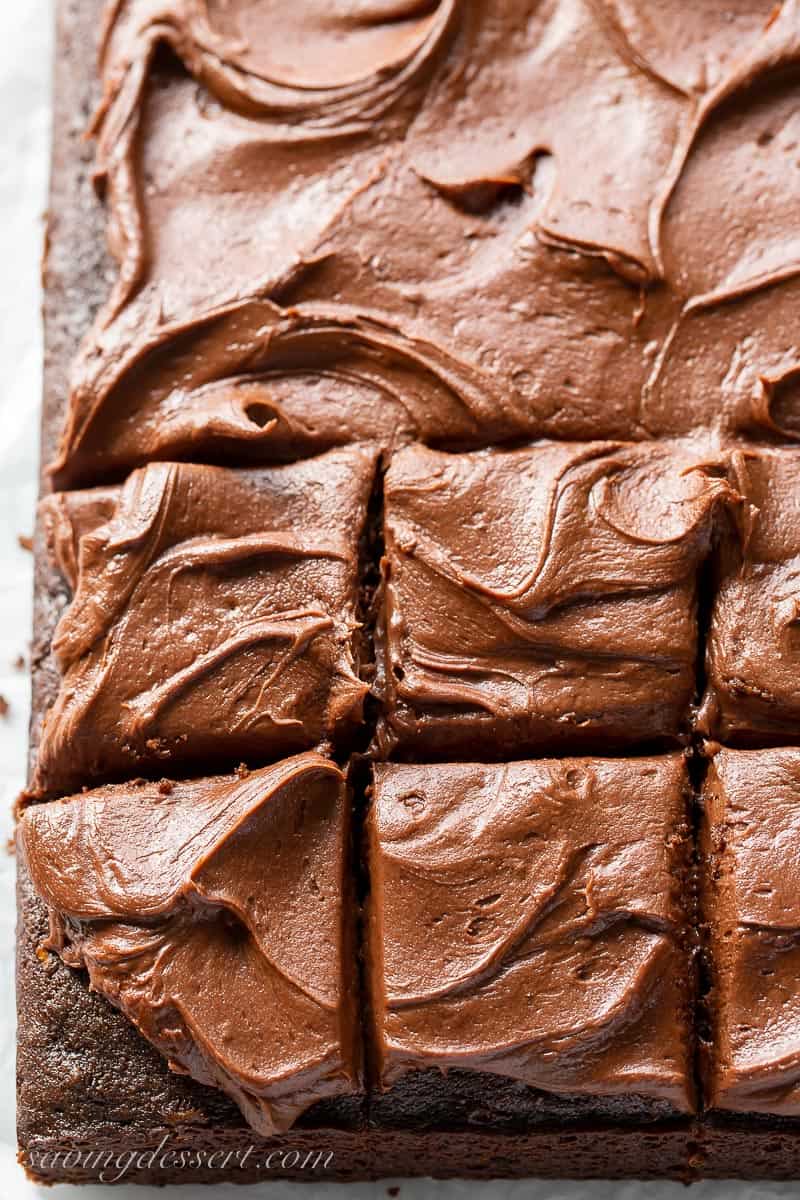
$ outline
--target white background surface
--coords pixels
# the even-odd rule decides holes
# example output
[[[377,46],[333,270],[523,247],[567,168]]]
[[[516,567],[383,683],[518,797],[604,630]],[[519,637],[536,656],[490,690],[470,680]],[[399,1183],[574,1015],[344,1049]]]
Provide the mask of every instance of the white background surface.
[[[48,167],[50,57],[52,52],[53,0],[0,0],[0,279],[0,674],[0,693],[11,704],[8,716],[0,721],[0,835],[3,845],[12,828],[11,805],[23,785],[28,712],[28,675],[13,666],[19,654],[28,654],[32,557],[18,546],[17,535],[31,533],[35,501],[41,358],[39,268]],[[14,929],[13,861],[0,844],[0,1200],[114,1197],[118,1200],[145,1200],[145,1196],[186,1200],[191,1189],[145,1189],[128,1185],[112,1188],[39,1188],[26,1181],[15,1158],[14,1097],[13,945]],[[531,1182],[479,1184],[418,1182],[401,1183],[400,1200],[422,1200],[434,1196],[447,1200],[612,1200],[677,1200],[688,1195],[682,1185]],[[386,1196],[387,1183],[352,1186],[268,1183],[269,1200],[363,1200]],[[715,1200],[799,1196],[800,1185],[726,1184],[694,1185],[690,1200]],[[210,1200],[245,1200],[254,1191],[222,1185],[202,1193]]]

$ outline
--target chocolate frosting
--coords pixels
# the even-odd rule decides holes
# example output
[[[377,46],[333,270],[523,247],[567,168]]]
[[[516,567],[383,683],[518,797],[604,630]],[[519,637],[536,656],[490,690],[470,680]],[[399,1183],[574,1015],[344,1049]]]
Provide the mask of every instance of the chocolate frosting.
[[[800,955],[800,750],[774,749],[766,752],[722,750],[712,760],[706,784],[703,839],[706,868],[706,916],[709,923],[714,987],[710,997],[713,1039],[706,1089],[711,1107],[746,1112],[760,1112],[800,1118],[800,992],[797,987]]]
[[[724,544],[707,647],[708,687],[701,716],[701,728],[715,737],[744,741],[795,740],[800,719],[800,692],[797,685],[800,668],[800,522],[797,515],[800,490],[800,452],[785,447],[775,451],[750,449],[732,455],[733,478],[746,504],[735,533]]]
[[[28,809],[21,820],[18,842],[33,883],[49,908],[51,931],[42,951],[56,951],[69,966],[88,970],[90,985],[120,1009],[169,1061],[170,1067],[231,1095],[254,1130],[265,1136],[288,1129],[302,1112],[321,1099],[358,1090],[355,1026],[353,923],[347,863],[349,804],[342,774],[332,763],[312,753],[248,774],[172,784],[142,783],[111,787]]]
[[[682,900],[690,831],[687,824],[687,778],[680,755],[622,761],[569,759],[496,765],[377,766],[373,806],[369,819],[372,884],[369,926],[372,1000],[379,1067],[386,1087],[408,1071],[430,1067],[467,1069],[503,1075],[551,1092],[641,1095],[667,1101],[680,1111],[692,1108],[689,1023],[692,1002]]]
[[[707,427],[768,437],[799,437],[795,316],[800,255],[795,218],[798,202],[796,85],[800,66],[799,0],[711,0],[688,10],[683,0],[383,0],[342,3],[223,0],[112,0],[100,53],[104,96],[96,119],[98,179],[108,196],[110,243],[120,267],[117,284],[76,365],[56,474],[63,481],[98,477],[153,458],[217,454],[292,456],[355,438],[418,439],[454,448],[523,436],[646,438]]]
[[[379,632],[380,684],[388,710],[379,736],[441,757],[446,752],[500,756],[526,747],[551,751],[555,744],[580,750],[676,736],[687,721],[694,692],[697,647],[696,574],[709,549],[715,509],[737,499],[726,478],[723,458],[705,455],[701,444],[544,443],[526,449],[453,455],[414,445],[394,456],[385,483],[386,527],[385,601]]]
[[[164,767],[164,763],[258,762],[285,752],[325,745],[359,725],[367,685],[359,679],[358,550],[376,461],[372,450],[352,447],[292,466],[238,472],[197,465],[155,464],[134,473],[122,488],[52,495],[43,501],[42,517],[51,554],[75,595],[57,627],[52,650],[63,679],[57,698],[45,718],[33,786],[34,793],[75,790],[90,781]]]

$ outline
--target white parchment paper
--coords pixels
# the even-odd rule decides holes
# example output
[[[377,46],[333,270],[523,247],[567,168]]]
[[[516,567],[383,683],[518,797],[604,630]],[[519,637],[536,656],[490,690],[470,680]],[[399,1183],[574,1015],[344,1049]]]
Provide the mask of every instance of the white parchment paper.
[[[0,334],[0,693],[10,705],[8,715],[0,718],[0,837],[11,836],[11,806],[24,781],[28,710],[28,674],[14,665],[20,654],[28,657],[31,611],[31,556],[18,544],[18,537],[32,532],[36,485],[41,358],[39,267],[48,170],[50,61],[52,52],[53,0],[0,0],[0,268],[2,275]],[[43,1189],[28,1182],[16,1162],[14,1095],[14,1024],[13,969],[15,910],[13,887],[14,861],[0,848],[0,1200],[22,1200],[112,1196],[120,1200],[142,1200],[152,1190],[132,1186]],[[687,1192],[678,1184],[555,1183],[542,1181],[482,1184],[388,1181],[364,1186],[267,1183],[271,1200],[340,1200],[345,1195],[361,1200],[386,1196],[389,1183],[400,1184],[400,1200],[418,1200],[436,1195],[444,1200],[609,1200],[677,1200]],[[798,1196],[800,1185],[706,1184],[693,1187],[690,1200],[714,1200]],[[209,1200],[243,1200],[254,1191],[221,1185],[206,1194]],[[153,1189],[160,1200],[186,1200],[192,1188]]]

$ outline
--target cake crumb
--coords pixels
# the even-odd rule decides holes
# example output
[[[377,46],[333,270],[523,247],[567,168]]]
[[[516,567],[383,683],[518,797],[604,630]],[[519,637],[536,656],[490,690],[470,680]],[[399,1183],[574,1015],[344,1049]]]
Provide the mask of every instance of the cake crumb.
[[[400,1187],[395,1185],[394,1185],[387,1188],[387,1194],[391,1197],[397,1197],[400,1193]]]
[[[8,714],[10,710],[10,705],[6,698],[0,693],[0,718],[5,718]]]
[[[158,791],[160,795],[165,796],[172,794],[174,787],[172,781],[165,779],[159,782]]]
[[[242,763],[237,767],[236,773],[240,779],[245,779],[249,777],[250,771],[249,767],[246,764]]]
[[[33,551],[33,539],[31,536],[20,534],[18,537],[18,543],[21,549],[31,552]]]
[[[174,1125],[192,1122],[204,1121],[204,1115],[201,1110],[194,1108],[180,1110],[174,1113],[165,1115],[167,1123]]]
[[[23,654],[19,654],[14,660],[12,666],[17,670],[21,672],[25,670],[27,664],[25,656]]]
[[[172,752],[168,744],[164,739],[158,738],[150,738],[145,741],[145,746],[148,752],[161,759],[168,759],[172,757]]]

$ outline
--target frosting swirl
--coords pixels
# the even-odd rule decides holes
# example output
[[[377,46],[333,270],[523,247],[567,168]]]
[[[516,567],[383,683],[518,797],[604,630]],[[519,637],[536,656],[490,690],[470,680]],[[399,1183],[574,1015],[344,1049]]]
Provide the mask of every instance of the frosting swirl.
[[[800,484],[800,452],[787,448],[771,450],[753,448],[733,454],[732,464],[736,487],[745,502],[736,530],[723,542],[706,652],[708,684],[700,716],[700,729],[713,737],[743,743],[794,738],[800,718],[800,702],[797,689],[797,669],[800,658],[800,532],[797,521],[797,497]]]
[[[104,97],[98,116],[98,178],[107,184],[111,245],[120,263],[119,283],[76,364],[56,475],[65,484],[117,473],[151,459],[224,452],[266,458],[303,454],[366,436],[387,443],[420,439],[452,449],[530,436],[641,439],[707,428],[768,438],[796,438],[800,427],[796,396],[784,386],[800,367],[793,333],[797,267],[794,89],[800,64],[798,0],[710,3],[690,15],[678,0],[631,5],[627,0],[518,0],[471,5],[455,0],[278,5],[250,0],[118,0],[110,6],[102,58]],[[257,405],[264,420],[247,420],[247,402]],[[183,69],[156,52],[166,44]]]

